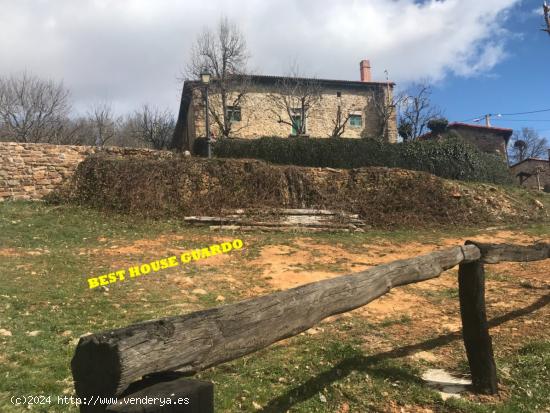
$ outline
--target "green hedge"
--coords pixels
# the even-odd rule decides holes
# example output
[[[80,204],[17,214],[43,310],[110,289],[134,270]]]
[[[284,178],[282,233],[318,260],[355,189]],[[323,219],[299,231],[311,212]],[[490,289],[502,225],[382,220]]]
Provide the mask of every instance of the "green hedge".
[[[392,144],[371,139],[323,138],[288,138],[266,137],[255,139],[226,139],[218,141],[213,147],[214,155],[223,158],[242,158],[259,159],[278,164],[314,167],[355,168],[375,166],[398,168],[428,172],[437,176],[450,179],[508,184],[513,183],[506,162],[500,156],[484,153],[455,135],[445,139],[436,141],[416,141],[408,143]]]

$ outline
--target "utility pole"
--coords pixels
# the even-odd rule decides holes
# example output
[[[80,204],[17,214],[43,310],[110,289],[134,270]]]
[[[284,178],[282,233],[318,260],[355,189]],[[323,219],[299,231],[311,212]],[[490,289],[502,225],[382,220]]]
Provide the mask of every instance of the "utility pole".
[[[499,114],[485,114],[484,116],[479,118],[473,119],[474,122],[479,122],[483,119],[485,119],[485,126],[488,127],[492,127],[491,124],[491,117],[493,116],[497,116],[495,117],[499,118],[503,115]]]

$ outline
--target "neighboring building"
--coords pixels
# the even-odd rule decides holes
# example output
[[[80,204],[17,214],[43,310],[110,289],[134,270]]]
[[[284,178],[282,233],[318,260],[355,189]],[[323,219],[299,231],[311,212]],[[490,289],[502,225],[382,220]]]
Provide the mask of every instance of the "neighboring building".
[[[380,113],[381,108],[389,107],[393,98],[393,82],[371,82],[370,63],[367,59],[360,63],[360,81],[309,79],[299,79],[295,81],[313,81],[321,90],[321,101],[310,109],[305,126],[307,136],[316,137],[329,137],[334,127],[334,123],[340,106],[343,118],[349,117],[345,127],[345,133],[341,136],[348,138],[373,137],[379,134],[381,121],[386,124],[385,139],[391,142],[397,142],[396,114],[394,110],[386,123]],[[275,76],[250,75],[245,77],[249,84],[246,98],[240,107],[229,107],[233,125],[230,137],[245,138],[255,138],[267,136],[289,137],[295,134],[294,128],[278,121],[278,114],[283,118],[288,117],[287,113],[281,109],[277,110],[270,97],[277,94],[282,82],[291,83],[296,78],[287,78]],[[204,86],[198,81],[185,81],[183,88],[180,109],[172,146],[182,149],[191,150],[196,137],[205,136],[205,100],[203,96]],[[211,116],[210,123],[214,136],[219,137],[221,132]],[[217,96],[210,96],[209,105],[215,104]],[[294,116],[301,117],[299,109],[293,109]]]
[[[517,180],[518,183],[523,186],[534,189],[542,189],[546,192],[550,192],[550,149],[549,151],[549,158],[548,160],[536,158],[528,158],[511,166],[511,170],[513,175]]]
[[[448,124],[447,131],[455,131],[464,139],[477,147],[483,152],[501,155],[507,159],[507,146],[513,131],[512,129],[492,127],[468,124],[455,122]],[[435,137],[434,136],[430,131],[417,139],[425,140],[432,139]]]

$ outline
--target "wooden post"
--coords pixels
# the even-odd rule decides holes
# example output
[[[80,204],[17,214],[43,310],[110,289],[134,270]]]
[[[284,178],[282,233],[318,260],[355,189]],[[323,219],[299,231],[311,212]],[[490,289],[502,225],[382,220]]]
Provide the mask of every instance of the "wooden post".
[[[125,393],[117,398],[117,402],[109,405],[89,406],[81,405],[81,413],[88,412],[117,413],[214,413],[213,383],[183,378],[172,379],[162,376],[156,377],[149,377],[131,385]],[[101,401],[101,397],[96,400]]]
[[[485,301],[485,281],[484,264],[479,260],[467,263],[460,263],[459,268],[459,291],[460,307],[463,330],[463,337],[472,378],[473,387],[476,392],[484,394],[496,394],[498,390],[496,370],[492,346],[492,341],[488,329]]]

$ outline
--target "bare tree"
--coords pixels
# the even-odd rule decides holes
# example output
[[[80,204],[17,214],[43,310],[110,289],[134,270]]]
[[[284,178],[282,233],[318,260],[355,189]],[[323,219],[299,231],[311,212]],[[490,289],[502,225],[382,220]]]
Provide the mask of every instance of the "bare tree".
[[[0,77],[0,133],[5,137],[20,142],[55,142],[61,140],[63,135],[70,108],[69,99],[69,91],[64,87],[62,82],[41,79],[26,72],[18,76]]]
[[[546,154],[548,143],[547,139],[539,136],[538,132],[534,129],[525,127],[518,131],[514,131],[509,147],[509,159],[513,162],[519,162],[528,158],[535,158],[544,157]]]
[[[350,111],[347,111],[347,115],[345,115],[342,109],[341,105],[338,105],[336,115],[332,121],[333,125],[333,129],[329,137],[341,137],[345,133],[345,129],[348,122],[352,114]]]
[[[138,111],[136,111],[133,117],[130,121],[133,132],[136,138],[146,143],[155,149],[164,149],[168,147],[175,127],[175,119],[173,114],[168,110],[162,111],[156,108],[152,108],[146,104]]]
[[[92,138],[93,132],[91,125],[88,119],[83,117],[77,117],[75,118],[67,118],[63,120],[62,132],[53,143],[71,145],[93,145],[94,143]]]
[[[373,107],[377,117],[377,130],[375,138],[378,139],[384,139],[388,140],[390,131],[389,127],[393,118],[395,118],[399,108],[406,96],[403,94],[392,95],[389,90],[384,91],[380,90],[379,91],[371,93],[370,100],[371,104]]]
[[[341,95],[338,95],[337,109],[335,115],[332,121],[333,128],[329,136],[332,137],[341,137],[345,133],[346,127],[350,119],[355,112],[360,110],[360,108],[343,104]]]
[[[431,102],[432,88],[425,82],[413,85],[403,94],[399,103],[399,131],[404,141],[408,141],[413,140],[424,134],[427,130],[427,125],[430,120],[443,117],[442,111]]]
[[[201,73],[206,70],[214,77],[209,87],[210,93],[209,111],[222,136],[227,137],[246,126],[235,129],[235,113],[244,103],[251,88],[251,80],[248,75],[247,64],[249,55],[245,38],[235,23],[230,22],[227,18],[222,17],[215,30],[206,29],[198,37],[192,49],[190,63],[187,69],[187,75],[195,79],[199,78]]]
[[[107,102],[101,102],[93,105],[88,112],[88,121],[91,127],[94,138],[95,146],[103,146],[114,138],[117,132],[117,124],[119,119],[115,118],[111,104]]]
[[[267,95],[267,98],[271,104],[271,111],[279,123],[289,125],[292,129],[292,134],[298,136],[307,134],[307,119],[309,118],[311,110],[319,104],[322,94],[322,89],[318,80],[313,78],[307,78],[301,77],[297,65],[290,70],[288,75],[279,79],[276,84],[275,89],[276,91]]]

